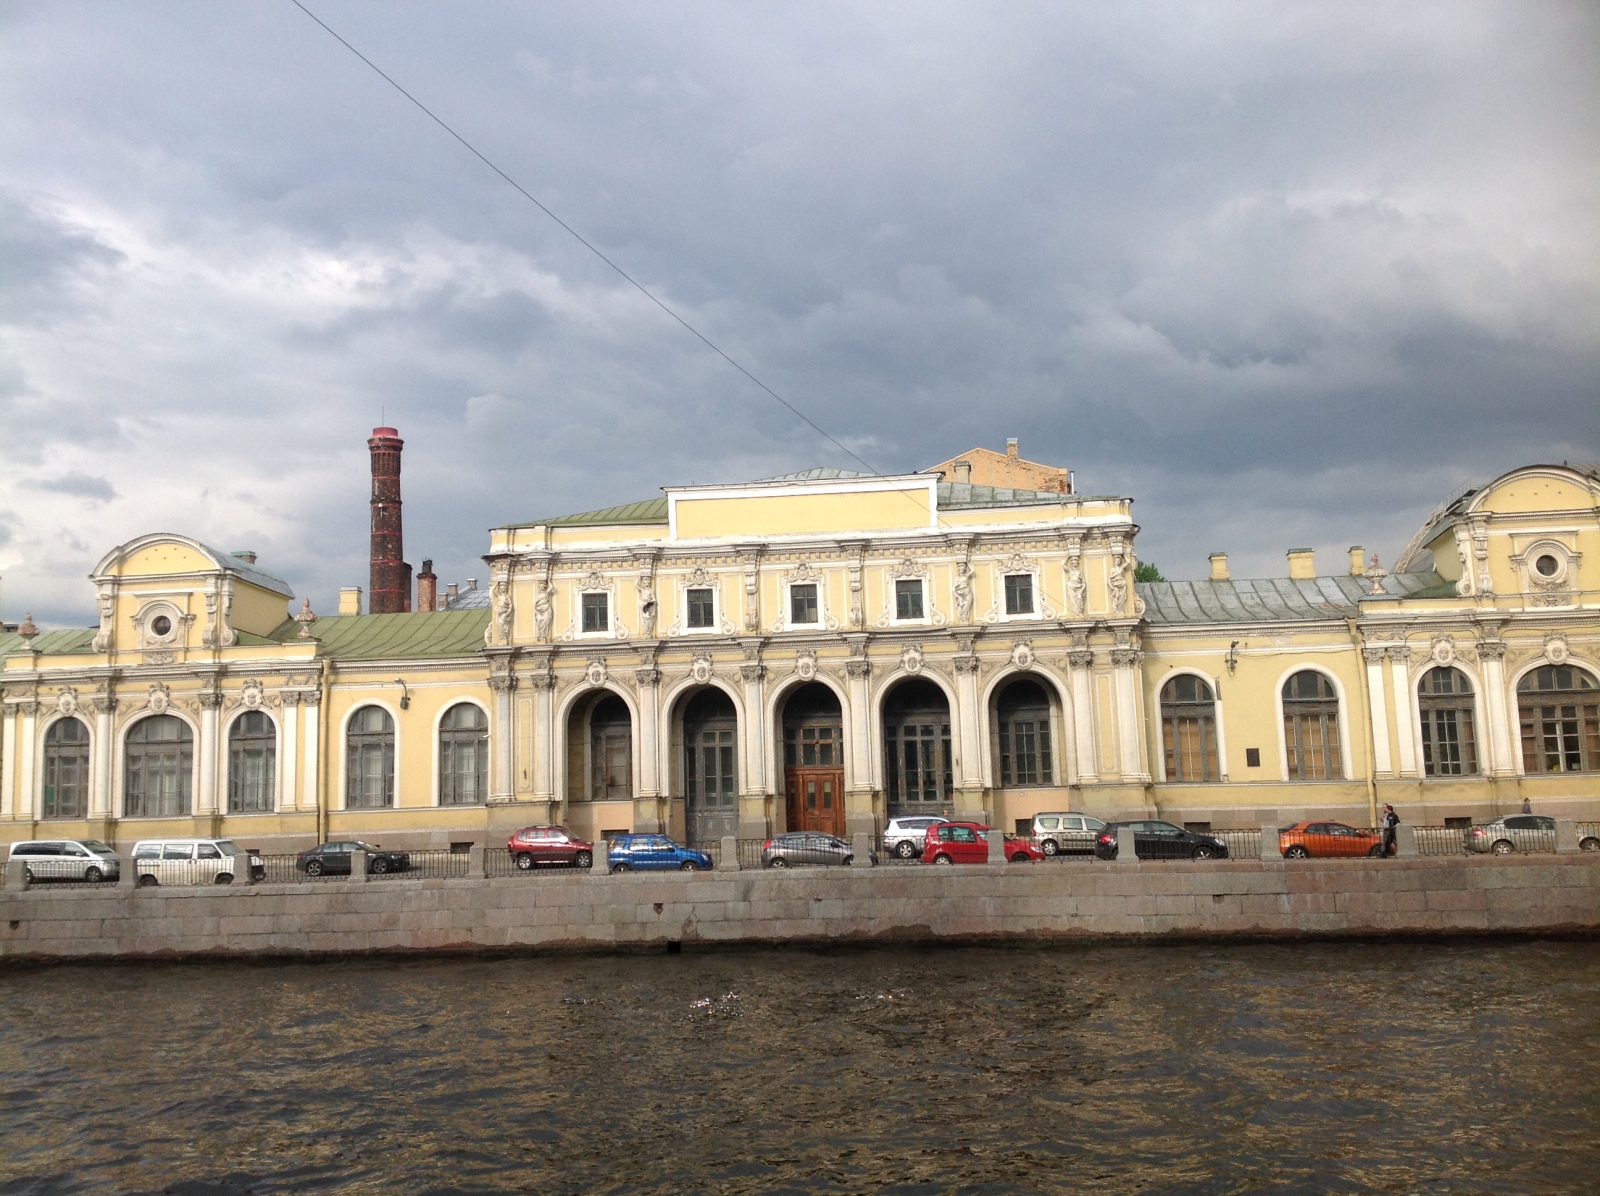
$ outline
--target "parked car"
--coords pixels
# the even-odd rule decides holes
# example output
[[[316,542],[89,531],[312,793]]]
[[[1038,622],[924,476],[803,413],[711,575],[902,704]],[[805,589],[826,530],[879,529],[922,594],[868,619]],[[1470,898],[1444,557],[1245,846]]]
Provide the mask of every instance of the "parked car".
[[[231,884],[237,879],[259,881],[265,877],[265,865],[260,856],[240,848],[230,839],[165,839],[139,841],[134,846],[132,858],[139,886],[151,886],[162,884]]]
[[[1226,858],[1229,853],[1225,841],[1215,836],[1201,832],[1193,832],[1161,820],[1132,820],[1107,823],[1095,840],[1095,854],[1098,859],[1115,860],[1118,854],[1117,831],[1125,826],[1133,830],[1136,857],[1140,859],[1213,858]]]
[[[1319,821],[1300,821],[1279,829],[1279,849],[1282,856],[1293,859],[1313,857],[1370,856],[1379,857],[1383,855],[1382,835],[1378,831],[1355,828],[1339,822]]]
[[[570,866],[585,869],[592,866],[594,845],[591,841],[580,839],[562,826],[541,824],[522,828],[514,832],[508,839],[508,849],[518,870],[531,870],[542,865]]]
[[[711,856],[705,852],[679,844],[667,836],[656,834],[623,834],[615,837],[609,842],[608,857],[612,871],[645,870],[680,870],[685,871],[708,870],[714,865]]]
[[[988,863],[988,833],[995,828],[973,822],[947,822],[927,829],[921,861],[935,864]],[[1044,852],[1031,843],[1013,836],[1004,836],[1004,856],[1007,862],[1018,863],[1044,860]]]
[[[1555,846],[1555,820],[1552,816],[1526,814],[1504,816],[1486,824],[1469,827],[1464,833],[1464,846],[1467,851],[1502,855],[1531,850],[1553,850]]]
[[[352,871],[352,854],[359,849],[367,853],[367,873],[371,875],[410,871],[410,858],[407,852],[389,851],[363,841],[329,841],[298,854],[295,865],[297,870],[310,876],[333,875],[350,875]]]
[[[763,868],[783,868],[791,866],[813,866],[848,865],[853,862],[853,848],[850,843],[836,836],[820,832],[789,832],[772,837],[763,844],[760,861]],[[878,854],[874,852],[869,854],[870,863],[877,864]]]
[[[1101,820],[1084,814],[1065,812],[1048,812],[1035,815],[1032,822],[1032,837],[1046,856],[1070,853],[1086,854],[1093,851],[1096,837],[1106,824]]]
[[[97,882],[120,879],[120,860],[112,847],[100,841],[92,840],[53,840],[17,842],[11,846],[9,859],[23,860],[25,876],[29,883],[60,880]]]
[[[882,845],[884,852],[902,859],[912,859],[921,855],[926,841],[926,832],[929,827],[951,821],[943,816],[929,815],[918,815],[892,818],[883,832]]]

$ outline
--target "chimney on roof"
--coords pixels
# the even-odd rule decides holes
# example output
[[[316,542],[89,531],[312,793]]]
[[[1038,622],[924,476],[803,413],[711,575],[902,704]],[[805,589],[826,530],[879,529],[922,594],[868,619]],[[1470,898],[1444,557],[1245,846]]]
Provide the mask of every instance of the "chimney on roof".
[[[410,568],[404,564],[400,476],[403,441],[394,427],[377,427],[368,442],[371,460],[372,491],[370,505],[371,512],[369,613],[402,613],[410,608]]]
[[[340,589],[338,610],[339,616],[354,615],[360,615],[362,611],[362,591],[360,587],[345,587]]]
[[[476,591],[478,587],[478,578],[468,578],[468,587],[469,591]]]
[[[1230,579],[1227,561],[1227,553],[1216,552],[1209,555],[1210,572],[1209,579],[1215,581],[1225,581]]]
[[[231,553],[231,556],[242,561],[247,564],[254,565],[257,561],[257,554],[252,550],[236,550]]]
[[[1298,548],[1287,551],[1290,580],[1310,580],[1316,577],[1314,550],[1310,548]]]
[[[1011,437],[1006,439],[1006,454],[1008,458],[1015,460],[1019,458],[1019,440],[1015,437]]]
[[[437,575],[433,572],[431,559],[425,559],[422,564],[422,570],[417,575],[417,591],[416,610],[424,612],[434,611],[437,607]]]
[[[1358,545],[1349,547],[1350,575],[1354,577],[1365,577],[1367,572],[1364,557],[1364,547]]]
[[[459,593],[459,587],[458,583],[449,583],[447,587],[446,596],[446,609],[452,601],[458,597]]]
[[[954,482],[962,484],[970,484],[972,466],[970,460],[960,459],[954,462]]]

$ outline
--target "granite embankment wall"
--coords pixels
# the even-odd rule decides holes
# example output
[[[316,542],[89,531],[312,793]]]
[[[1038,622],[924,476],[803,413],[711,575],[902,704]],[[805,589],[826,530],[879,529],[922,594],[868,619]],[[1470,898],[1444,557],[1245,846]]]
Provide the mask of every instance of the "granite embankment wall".
[[[0,896],[0,959],[35,959],[321,955],[374,952],[632,949],[665,944],[1133,939],[1138,938],[1360,936],[1503,932],[1600,933],[1600,857],[1583,855],[1277,862],[1099,863],[640,875],[552,873],[496,879],[328,881],[243,887],[56,889],[41,886]]]

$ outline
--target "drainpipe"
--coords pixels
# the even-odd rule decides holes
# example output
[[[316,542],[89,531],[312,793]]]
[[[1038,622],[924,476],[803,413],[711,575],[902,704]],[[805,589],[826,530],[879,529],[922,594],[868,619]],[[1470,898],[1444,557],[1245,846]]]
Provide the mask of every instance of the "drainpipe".
[[[1367,682],[1367,672],[1362,654],[1362,644],[1356,621],[1352,619],[1345,619],[1355,652],[1362,705],[1363,721],[1367,728],[1366,761],[1366,784],[1369,806],[1368,827],[1377,827],[1377,808],[1374,763],[1375,757],[1375,730],[1372,719],[1372,710]]]
[[[332,749],[331,738],[329,733],[331,685],[331,663],[325,658],[321,664],[321,672],[318,681],[322,699],[318,703],[319,737],[318,788],[320,796],[317,809],[319,843],[327,841],[330,824],[329,811],[334,795],[331,789],[329,762],[329,754]]]

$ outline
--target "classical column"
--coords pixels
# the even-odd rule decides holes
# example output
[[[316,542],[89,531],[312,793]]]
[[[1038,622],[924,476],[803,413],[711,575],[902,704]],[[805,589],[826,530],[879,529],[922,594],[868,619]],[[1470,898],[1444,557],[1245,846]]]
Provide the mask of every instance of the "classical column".
[[[198,695],[201,709],[198,751],[199,759],[199,780],[195,814],[214,814],[219,812],[218,794],[220,711],[223,700],[222,694],[215,690],[205,690]]]
[[[14,814],[14,762],[16,758],[16,714],[13,705],[3,703],[3,692],[0,692],[0,819],[10,820]]]
[[[1384,679],[1382,665],[1386,652],[1382,647],[1368,647],[1361,649],[1366,668],[1369,715],[1371,722],[1375,773],[1381,776],[1392,776],[1393,772]]]
[[[325,800],[330,808],[338,804],[328,795],[324,795],[319,784],[320,770],[320,711],[321,693],[320,688],[302,691],[303,704],[304,736],[302,783],[300,798],[302,808],[316,810]]]
[[[275,808],[281,812],[294,810],[296,806],[297,782],[299,777],[297,749],[298,743],[300,694],[295,691],[285,691],[282,695],[282,714],[281,721],[283,740],[281,756],[282,766],[278,773],[278,790]]]
[[[974,654],[956,656],[954,661],[955,673],[956,709],[952,712],[961,755],[961,775],[958,783],[962,789],[982,789],[984,785],[981,767],[985,714],[979,697],[978,684],[979,658]]]
[[[1400,776],[1414,778],[1419,774],[1415,747],[1414,710],[1408,673],[1409,650],[1402,644],[1387,649],[1395,705],[1397,749]]]
[[[1142,652],[1133,647],[1117,647],[1112,649],[1113,681],[1116,708],[1119,769],[1123,782],[1140,782],[1150,780],[1141,751],[1141,722],[1137,686],[1136,666],[1142,658]]]
[[[739,804],[739,838],[764,837],[770,832],[768,802],[772,789],[769,777],[770,766],[764,712],[764,688],[765,666],[759,662],[748,661],[740,666],[745,714],[741,727],[742,758],[738,768],[741,785]]]
[[[490,784],[490,800],[510,800],[514,793],[514,780],[512,768],[513,720],[513,697],[517,684],[516,676],[508,672],[491,673],[488,684],[495,697],[495,733],[493,747],[494,766]]]
[[[1516,753],[1509,713],[1510,705],[1504,668],[1505,642],[1499,639],[1486,639],[1479,642],[1478,649],[1482,665],[1483,692],[1482,699],[1488,725],[1488,764],[1491,775],[1510,776],[1516,774]]]
[[[554,693],[556,682],[555,674],[546,665],[528,676],[535,693],[532,756],[533,791],[535,800],[554,801],[556,797],[555,781],[557,770],[554,758]]]
[[[1098,779],[1098,754],[1095,739],[1093,681],[1092,673],[1093,651],[1086,646],[1078,646],[1067,653],[1073,709],[1073,733],[1076,777],[1069,770],[1068,783],[1096,783]]]
[[[660,726],[663,715],[660,699],[660,670],[652,664],[636,670],[635,677],[638,687],[639,717],[637,731],[639,789],[635,795],[634,822],[635,830],[657,832],[666,831],[671,812],[665,809],[663,779],[663,745],[671,742],[670,729]]]
[[[17,744],[19,751],[19,762],[18,773],[19,785],[16,797],[15,816],[20,820],[36,819],[38,815],[36,796],[37,743],[37,718],[39,707],[37,698],[30,694],[19,707],[20,723]]]

